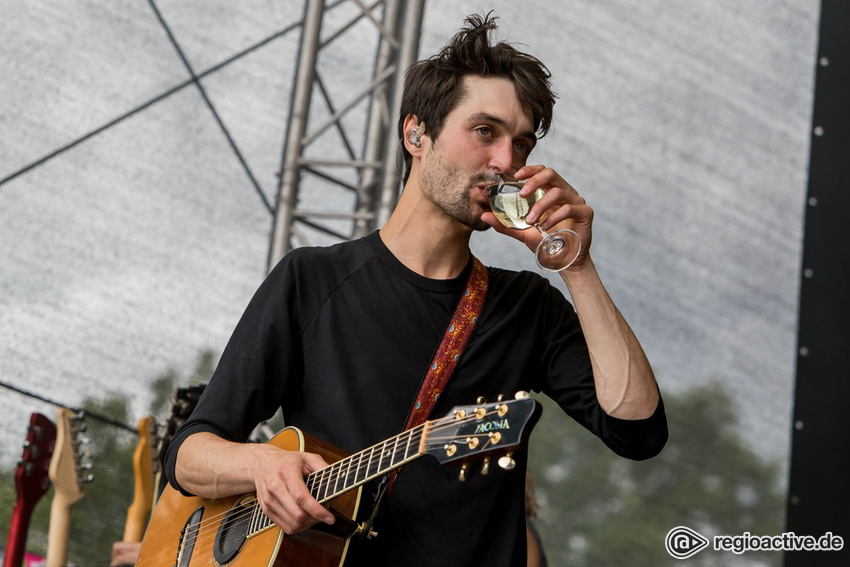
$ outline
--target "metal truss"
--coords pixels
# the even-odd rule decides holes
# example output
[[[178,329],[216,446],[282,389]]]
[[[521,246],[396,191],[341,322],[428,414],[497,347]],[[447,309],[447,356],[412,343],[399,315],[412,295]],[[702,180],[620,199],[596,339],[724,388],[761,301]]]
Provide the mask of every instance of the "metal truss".
[[[270,268],[289,250],[302,245],[325,244],[359,237],[383,225],[394,207],[400,186],[399,144],[396,128],[404,71],[417,57],[424,0],[381,0],[368,5],[362,0],[335,3],[332,10],[323,0],[307,0],[298,64],[292,96],[290,118],[284,148],[269,261]],[[355,82],[346,73],[355,74],[358,67],[368,72],[367,65],[360,65],[363,51],[373,49],[374,63],[371,75],[364,78],[359,89],[349,88]],[[345,73],[345,77],[327,77],[321,70],[329,61],[334,73]]]

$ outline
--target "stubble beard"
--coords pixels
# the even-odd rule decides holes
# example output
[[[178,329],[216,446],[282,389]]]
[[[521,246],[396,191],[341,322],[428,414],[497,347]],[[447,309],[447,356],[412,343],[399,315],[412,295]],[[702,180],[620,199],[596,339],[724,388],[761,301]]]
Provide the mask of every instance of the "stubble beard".
[[[474,185],[484,180],[485,176],[479,173],[471,175],[463,172],[459,166],[449,163],[436,142],[432,146],[430,158],[423,170],[422,179],[422,185],[425,192],[438,207],[452,219],[475,231],[485,231],[491,226],[482,220],[480,214],[476,214],[473,210],[473,200],[469,192]]]

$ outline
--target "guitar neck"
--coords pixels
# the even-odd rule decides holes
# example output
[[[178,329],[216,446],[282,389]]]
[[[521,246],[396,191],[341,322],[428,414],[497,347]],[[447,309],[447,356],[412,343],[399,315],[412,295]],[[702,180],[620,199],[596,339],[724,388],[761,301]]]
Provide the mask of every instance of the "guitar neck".
[[[55,493],[51,505],[47,551],[45,567],[63,567],[67,564],[69,535],[70,529],[70,520],[71,510],[75,501],[68,500],[58,493]]]
[[[329,466],[310,474],[305,478],[305,482],[312,496],[322,504],[406,464],[425,454],[423,447],[427,433],[427,429],[431,422],[426,422],[375,445],[345,458]],[[256,533],[274,525],[257,505],[250,523],[250,533]]]
[[[23,561],[28,530],[33,509],[32,507],[19,500],[14,506],[7,541],[6,550],[3,563],[4,567],[20,567]]]
[[[425,423],[343,459],[327,467],[308,475],[305,481],[312,496],[321,503],[328,501],[371,480],[379,477],[423,455],[422,445],[427,423]]]
[[[152,416],[145,416],[138,421],[139,440],[133,455],[134,485],[134,495],[133,500],[127,511],[123,541],[128,542],[140,542],[144,534],[153,504],[154,482],[154,461],[156,457],[151,439],[156,434],[156,426]]]

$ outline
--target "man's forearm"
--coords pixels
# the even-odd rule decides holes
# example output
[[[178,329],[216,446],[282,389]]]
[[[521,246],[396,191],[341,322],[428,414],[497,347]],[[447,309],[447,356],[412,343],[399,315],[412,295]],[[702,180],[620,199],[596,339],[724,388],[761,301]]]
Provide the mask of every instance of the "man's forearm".
[[[230,442],[208,432],[200,432],[187,437],[180,447],[175,464],[175,476],[177,481],[184,490],[205,498],[219,498],[254,491],[253,469],[258,458],[257,451],[262,451],[265,446],[260,444],[243,444]]]
[[[589,257],[579,272],[565,271],[560,273],[566,282],[586,339],[589,351],[599,403],[608,415],[624,419],[644,419],[653,415],[658,403],[658,391],[652,369],[642,348],[634,334],[606,291]]]

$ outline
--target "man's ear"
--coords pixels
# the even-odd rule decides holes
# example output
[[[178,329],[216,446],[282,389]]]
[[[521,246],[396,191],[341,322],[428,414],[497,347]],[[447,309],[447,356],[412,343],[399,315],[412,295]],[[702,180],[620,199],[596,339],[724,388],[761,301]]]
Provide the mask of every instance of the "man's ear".
[[[406,117],[403,126],[403,130],[404,134],[403,143],[407,151],[413,156],[417,157],[421,156],[422,150],[422,139],[426,136],[424,123],[420,122],[416,116],[411,114]]]

